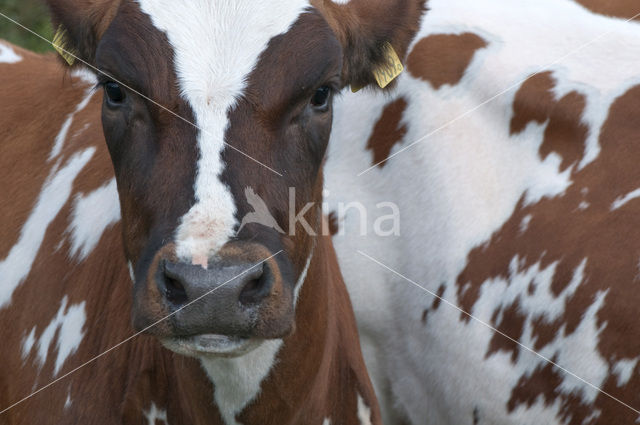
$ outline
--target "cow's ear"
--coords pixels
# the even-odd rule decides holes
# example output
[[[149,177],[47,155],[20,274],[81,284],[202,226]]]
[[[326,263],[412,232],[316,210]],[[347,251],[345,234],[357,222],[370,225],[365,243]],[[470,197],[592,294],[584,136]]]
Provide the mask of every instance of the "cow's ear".
[[[343,74],[343,83],[357,89],[373,84],[384,87],[394,79],[401,67],[400,61],[404,61],[409,45],[419,28],[421,18],[426,9],[426,0],[350,0],[346,2],[338,3],[331,0],[313,0],[312,4],[322,13],[342,45],[344,53]]]
[[[51,14],[53,27],[55,32],[54,45],[63,58],[71,64],[78,62],[69,53],[88,63],[93,65],[96,50],[101,37],[110,24],[118,10],[121,0],[46,0]]]

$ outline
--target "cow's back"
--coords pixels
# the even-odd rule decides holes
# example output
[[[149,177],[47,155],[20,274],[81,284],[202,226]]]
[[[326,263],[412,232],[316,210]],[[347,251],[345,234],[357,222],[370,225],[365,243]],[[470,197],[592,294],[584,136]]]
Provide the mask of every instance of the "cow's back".
[[[640,66],[640,24],[597,15],[570,1],[496,1],[432,0],[396,89],[390,97],[365,91],[339,98],[326,172],[332,212],[350,200],[364,202],[368,210],[369,236],[359,237],[358,211],[352,208],[335,222],[347,235],[334,237],[343,272],[355,306],[367,360],[383,405],[395,404],[417,424],[634,423],[639,414],[598,391],[420,289],[418,284],[635,408],[640,408],[640,375],[636,368],[640,353],[636,307],[640,302],[638,286],[640,193]],[[374,236],[373,221],[381,212],[379,202],[394,202],[400,209],[401,236]],[[372,262],[371,257],[403,275],[406,279]]]

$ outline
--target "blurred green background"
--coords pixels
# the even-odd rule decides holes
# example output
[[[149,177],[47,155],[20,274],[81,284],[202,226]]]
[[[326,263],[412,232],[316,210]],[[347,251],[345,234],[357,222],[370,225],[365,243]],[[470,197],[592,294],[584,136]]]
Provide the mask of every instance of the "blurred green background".
[[[51,41],[53,35],[47,9],[44,5],[44,0],[0,0],[0,12],[36,32]],[[50,44],[44,41],[0,15],[0,38],[4,39],[33,51],[42,52],[53,50]]]

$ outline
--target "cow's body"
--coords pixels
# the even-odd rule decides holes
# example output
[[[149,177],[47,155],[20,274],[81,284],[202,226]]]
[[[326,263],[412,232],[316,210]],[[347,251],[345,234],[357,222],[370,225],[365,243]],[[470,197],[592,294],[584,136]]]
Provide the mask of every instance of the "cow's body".
[[[639,219],[640,153],[640,25],[592,12],[571,1],[430,0],[420,31],[411,46],[407,67],[392,97],[366,91],[346,95],[338,102],[326,172],[331,210],[337,213],[337,204],[361,200],[368,208],[369,237],[359,237],[358,210],[352,209],[336,222],[346,235],[334,237],[346,282],[354,302],[367,363],[389,424],[406,414],[412,424],[632,424],[639,418],[640,400],[638,293],[640,249]],[[366,254],[509,336],[628,405],[623,405],[467,316],[361,254]],[[401,236],[376,237],[371,227],[381,201],[396,202],[401,213]],[[594,10],[630,18],[640,12],[639,3],[601,1],[584,2]],[[359,176],[361,172],[427,135],[422,141]]]
[[[170,352],[151,336],[131,337],[132,282],[122,248],[122,231],[117,189],[99,118],[103,94],[95,89],[95,78],[84,71],[66,71],[54,56],[39,56],[0,42],[0,84],[6,100],[0,103],[0,185],[3,189],[0,207],[0,315],[3,365],[0,380],[0,410],[0,424],[228,424],[361,424],[380,423],[376,401],[360,354],[353,315],[329,238],[318,238],[300,278],[296,308],[296,330],[284,338],[271,340],[245,356],[196,360]],[[61,377],[60,381],[19,404],[22,398]],[[65,377],[66,373],[103,353],[101,357]]]

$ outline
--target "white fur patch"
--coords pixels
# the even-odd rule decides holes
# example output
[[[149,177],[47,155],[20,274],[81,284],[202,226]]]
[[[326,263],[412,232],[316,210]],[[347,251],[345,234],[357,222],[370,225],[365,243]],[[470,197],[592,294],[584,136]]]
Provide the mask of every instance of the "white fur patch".
[[[235,418],[261,391],[261,383],[268,375],[275,364],[275,358],[283,343],[282,339],[265,341],[259,347],[243,356],[234,358],[202,358],[201,362],[208,375],[215,385],[215,401],[221,412],[222,417],[227,425],[240,425]],[[315,245],[311,250],[304,267],[298,279],[294,292],[294,303],[297,303],[301,289],[304,284],[313,256]]]
[[[0,42],[0,63],[16,63],[22,60],[22,57],[16,54],[12,47],[4,43]]]
[[[69,389],[68,392],[63,408],[66,410],[67,409],[72,406],[72,401],[70,391]]]
[[[88,195],[78,195],[75,200],[72,215],[72,220],[68,231],[71,233],[71,242],[70,255],[81,262],[90,254],[97,245],[104,231],[109,227],[116,223],[120,220],[120,207],[115,177],[106,184]]]
[[[615,210],[623,206],[627,203],[631,201],[640,197],[640,189],[636,189],[623,196],[618,198],[612,203],[611,210]]]
[[[548,123],[530,123],[519,135],[510,135],[514,96],[525,77],[538,70],[551,70],[558,82],[553,95],[557,99],[574,90],[587,99],[582,121],[588,128],[584,157],[576,167],[583,167],[599,158],[599,135],[613,101],[640,81],[635,65],[640,54],[640,25],[596,15],[568,0],[522,0],[514,3],[497,0],[429,0],[418,39],[434,34],[460,34],[471,31],[486,40],[487,47],[476,51],[460,82],[434,90],[430,84],[412,75],[410,68],[398,78],[397,88],[390,94],[362,91],[336,98],[333,130],[325,173],[331,211],[340,203],[360,201],[372,217],[379,202],[394,201],[401,211],[403,227],[413,230],[401,238],[376,236],[371,232],[364,238],[333,237],[341,267],[353,302],[368,368],[380,399],[384,423],[396,424],[403,415],[415,424],[472,424],[472,411],[477,405],[483,413],[483,423],[561,423],[561,402],[522,404],[510,413],[506,405],[518,380],[542,364],[540,359],[521,351],[517,364],[512,364],[510,353],[499,352],[485,358],[493,333],[481,330],[477,323],[461,321],[459,313],[443,305],[429,312],[426,326],[419,319],[434,300],[429,296],[420,297],[413,286],[372,266],[370,260],[358,257],[357,250],[365,247],[368,254],[435,292],[443,285],[444,298],[457,303],[457,278],[465,267],[470,250],[482,246],[506,223],[522,198],[527,204],[562,195],[572,183],[570,170],[560,170],[561,157],[553,153],[542,160],[539,153]],[[567,292],[556,298],[547,286],[556,268],[537,266],[486,282],[473,312],[490,322],[494,310],[519,297],[528,321],[537,314],[549,319],[563,313]],[[557,356],[559,364],[598,386],[607,375],[610,364],[599,356],[598,343],[601,330],[594,315],[606,296],[600,292],[584,315],[577,331],[568,336],[559,335],[542,352],[549,357]],[[371,166],[373,155],[366,145],[385,106],[401,96],[408,102],[402,121],[408,129],[402,143],[392,147],[391,155],[429,133],[436,133],[385,163],[356,178],[357,173]],[[571,377],[564,377],[560,392],[577,394],[586,404],[592,400],[596,391]],[[347,214],[340,226],[346,235],[358,234],[359,222]],[[459,120],[459,116],[513,85],[512,89]],[[579,267],[566,291],[571,291],[580,285],[583,267]],[[527,297],[528,277],[539,283],[533,298]],[[533,344],[530,326],[520,341]]]
[[[157,407],[155,403],[152,403],[149,409],[143,412],[144,415],[147,420],[148,425],[157,425],[157,421],[161,421],[168,425],[169,425],[167,417],[167,413],[166,410],[160,409]]]
[[[48,159],[49,161],[53,159],[59,155],[61,151],[69,130],[73,121],[73,111],[66,119],[63,123],[60,130],[56,136],[53,147],[51,151]]]
[[[32,349],[35,343],[35,337],[36,327],[34,326],[28,335],[24,337],[22,344],[22,355],[23,361],[28,356]]]
[[[276,356],[284,341],[279,339],[265,341],[256,349],[240,357],[232,358],[202,358],[201,362],[208,375],[215,385],[215,402],[219,408],[226,425],[240,425],[235,418],[249,403],[257,397],[261,390],[261,383],[266,378],[276,362]],[[294,292],[294,303],[297,303],[301,289],[304,284],[313,256],[314,248],[312,248],[297,282]]]
[[[130,260],[127,262],[130,278],[132,283],[135,283],[135,274],[133,266]]]
[[[315,243],[312,247],[303,269],[299,276],[298,280],[294,289],[294,306],[297,305],[298,299],[306,278],[313,256],[315,248]]]
[[[78,79],[85,83],[91,87],[95,87],[98,81],[96,74],[88,68],[82,67],[80,68],[76,68],[71,71],[71,76],[76,79]]]
[[[267,340],[254,350],[242,356],[234,358],[219,358],[201,359],[202,365],[215,387],[215,401],[226,425],[241,425],[236,420],[236,416],[260,393],[262,381],[266,378],[275,364],[276,356],[282,345],[283,340]]]
[[[75,114],[83,110],[88,104],[95,93],[94,86],[90,86],[86,91],[85,98],[76,106],[75,110],[68,115],[54,141],[54,144],[48,159],[50,161],[56,158],[61,152],[65,142]]]
[[[0,308],[5,307],[10,302],[13,292],[28,275],[39,250],[48,227],[69,199],[75,178],[88,162],[94,153],[96,148],[90,147],[74,155],[63,168],[58,169],[58,165],[54,166],[51,174],[47,179],[41,191],[36,205],[22,228],[19,240],[11,249],[8,256],[0,263],[0,275],[2,279],[0,286]]]
[[[331,422],[329,418],[325,418],[322,424],[323,425],[331,425]]]
[[[228,114],[244,91],[247,77],[255,67],[260,55],[273,37],[287,31],[309,4],[307,0],[287,0],[276,2],[257,2],[253,0],[194,0],[187,2],[176,2],[172,0],[138,0],[142,10],[150,16],[154,25],[165,32],[173,49],[178,83],[182,94],[193,110],[196,123],[200,129],[197,142],[200,151],[195,184],[196,203],[182,219],[176,234],[177,254],[181,259],[206,266],[209,257],[233,236],[236,207],[229,189],[219,180],[225,166],[221,159],[228,123]]]
[[[524,217],[520,225],[520,229],[519,229],[521,234],[525,233],[528,228],[530,223],[532,219],[532,215],[529,214]]]
[[[614,364],[613,369],[613,373],[618,375],[617,383],[618,387],[623,387],[629,382],[636,367],[640,358],[640,357],[637,357],[633,359],[623,359]]]
[[[23,344],[22,351],[23,358],[26,358],[33,348],[36,347],[36,360],[40,370],[47,361],[48,353],[56,335],[56,346],[57,354],[55,359],[53,376],[56,376],[60,371],[67,358],[77,350],[82,341],[84,334],[83,328],[86,321],[85,302],[68,306],[68,297],[65,296],[56,315],[36,340],[35,336],[36,330],[35,326]]]
[[[361,425],[372,425],[371,418],[371,412],[370,408],[366,404],[360,394],[358,394],[357,399],[357,407],[358,409],[357,414]]]

